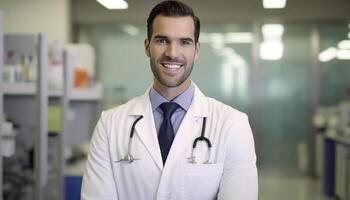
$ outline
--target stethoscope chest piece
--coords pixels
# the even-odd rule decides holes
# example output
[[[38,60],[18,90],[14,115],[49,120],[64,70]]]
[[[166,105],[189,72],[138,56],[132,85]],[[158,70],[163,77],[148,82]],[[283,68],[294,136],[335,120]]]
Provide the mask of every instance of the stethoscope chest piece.
[[[140,160],[141,159],[134,158],[131,153],[132,143],[133,140],[132,140],[134,132],[135,126],[139,120],[140,120],[144,117],[142,116],[140,116],[133,122],[132,127],[130,133],[129,139],[128,146],[127,154],[124,156],[125,157],[119,160],[114,162],[122,162],[131,163],[136,160]]]
[[[140,159],[135,159],[131,154],[127,154],[125,157],[115,162],[124,162],[131,163],[135,160],[139,160]]]
[[[206,117],[204,117],[203,120],[202,131],[201,136],[196,138],[193,143],[191,153],[191,155],[192,156],[188,157],[188,162],[192,164],[197,164],[195,153],[198,142],[203,141],[205,142],[208,148],[207,158],[206,159],[202,164],[211,164],[209,160],[210,160],[211,154],[211,148],[212,146],[210,140],[206,137],[204,136],[205,132],[206,122]]]

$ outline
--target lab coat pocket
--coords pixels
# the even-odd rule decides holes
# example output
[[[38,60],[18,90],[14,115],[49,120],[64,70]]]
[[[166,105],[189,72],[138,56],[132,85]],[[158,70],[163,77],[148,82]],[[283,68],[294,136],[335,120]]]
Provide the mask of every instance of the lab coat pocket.
[[[188,163],[185,167],[184,180],[184,193],[185,199],[199,199],[204,200],[208,199],[209,200],[216,199],[223,170],[223,163],[213,164],[192,164]]]

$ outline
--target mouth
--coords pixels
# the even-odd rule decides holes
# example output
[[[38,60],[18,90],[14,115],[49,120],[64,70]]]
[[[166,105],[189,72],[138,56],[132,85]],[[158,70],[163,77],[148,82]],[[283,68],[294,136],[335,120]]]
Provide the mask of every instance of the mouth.
[[[171,69],[175,70],[180,68],[184,65],[180,63],[161,63],[162,66],[168,69]]]

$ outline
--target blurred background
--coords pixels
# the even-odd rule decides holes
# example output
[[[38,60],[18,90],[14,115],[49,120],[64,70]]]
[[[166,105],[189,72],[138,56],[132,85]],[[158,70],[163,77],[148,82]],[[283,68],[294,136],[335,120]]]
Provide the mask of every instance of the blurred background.
[[[204,93],[248,114],[255,138],[259,179],[259,200],[303,200],[350,199],[350,0],[273,0],[269,1],[237,0],[186,0],[201,20],[201,50],[199,58],[195,63],[192,79]],[[146,19],[151,8],[159,1],[151,0],[117,0],[122,7],[110,10],[94,0],[0,0],[0,34],[5,36],[0,41],[3,67],[0,72],[4,75],[0,86],[1,100],[1,152],[4,156],[0,164],[2,182],[0,189],[3,199],[79,199],[81,177],[91,134],[101,111],[125,102],[133,97],[143,94],[152,82],[149,60],[145,55],[143,43],[146,36]]]

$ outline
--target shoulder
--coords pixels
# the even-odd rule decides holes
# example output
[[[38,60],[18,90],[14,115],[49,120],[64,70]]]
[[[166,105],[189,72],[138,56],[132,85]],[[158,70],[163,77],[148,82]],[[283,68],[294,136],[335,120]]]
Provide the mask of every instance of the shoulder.
[[[116,118],[116,117],[121,118],[119,117],[124,116],[130,113],[132,109],[136,107],[139,103],[143,97],[144,96],[139,96],[130,100],[125,103],[112,108],[104,111],[102,112],[101,117],[104,120],[112,120]]]
[[[224,143],[222,146],[227,146],[227,152],[231,152],[235,149],[239,148],[246,149],[250,152],[254,152],[254,141],[253,136],[248,117],[246,114],[230,106],[216,100],[212,98],[208,98],[208,104],[211,108],[211,112],[208,117],[209,121],[213,127],[217,127],[218,132],[217,137],[223,139]]]
[[[248,116],[244,113],[238,110],[215,99],[210,97],[206,97],[208,104],[210,112],[210,113],[213,117],[225,119],[225,121],[235,122],[238,121],[243,120],[247,120],[248,118]]]
[[[231,127],[235,125],[236,124],[240,124],[237,122],[248,121],[248,118],[246,114],[238,110],[215,99],[211,97],[209,97],[203,94],[195,84],[196,89],[194,101],[192,102],[195,108],[195,112],[208,116],[208,120],[210,120],[214,123],[222,127],[223,126],[227,126]]]

